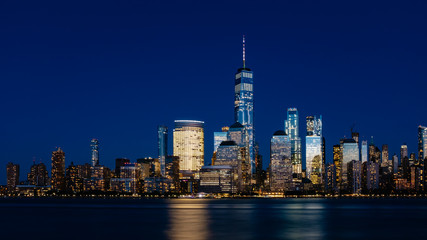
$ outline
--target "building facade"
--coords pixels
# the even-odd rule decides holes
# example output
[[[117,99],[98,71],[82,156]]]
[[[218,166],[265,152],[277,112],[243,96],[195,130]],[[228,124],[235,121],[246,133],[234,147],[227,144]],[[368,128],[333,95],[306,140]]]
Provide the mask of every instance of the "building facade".
[[[254,108],[253,79],[253,73],[250,69],[246,67],[245,62],[245,41],[243,38],[243,67],[238,69],[235,75],[235,92],[234,119],[245,127],[248,135],[248,150],[250,166],[250,172],[255,174],[255,141],[254,118]]]
[[[180,171],[187,171],[198,172],[204,164],[204,122],[200,121],[188,120],[176,120],[173,135],[173,155],[179,157],[180,165]]]
[[[323,155],[322,126],[322,117],[312,116],[308,116],[306,119],[307,126],[306,147],[306,177],[312,181],[313,185],[319,185],[323,183],[324,166],[323,163]]]
[[[158,151],[160,167],[160,173],[162,177],[165,177],[166,175],[166,170],[165,166],[166,162],[166,158],[168,155],[167,146],[168,148],[168,128],[165,126],[158,126]]]
[[[52,158],[51,183],[52,189],[57,191],[61,191],[65,190],[65,154],[61,148],[56,149],[58,150],[52,152]]]
[[[92,152],[91,160],[92,166],[96,166],[99,165],[99,143],[98,139],[92,139],[91,142],[91,154]]]
[[[292,163],[293,167],[293,173],[301,174],[302,172],[302,164],[301,143],[301,139],[299,135],[299,116],[297,108],[288,108],[287,111],[287,118],[285,121],[285,131],[286,133],[290,138],[292,151],[291,156]]]
[[[273,192],[283,192],[291,190],[292,180],[292,172],[291,149],[291,144],[289,136],[283,131],[279,130],[274,133],[271,139],[270,144],[270,190]]]

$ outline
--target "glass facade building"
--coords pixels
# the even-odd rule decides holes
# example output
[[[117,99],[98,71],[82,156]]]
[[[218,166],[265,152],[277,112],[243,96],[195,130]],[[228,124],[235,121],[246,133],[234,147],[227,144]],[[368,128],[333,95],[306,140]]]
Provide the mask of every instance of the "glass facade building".
[[[217,152],[217,149],[219,146],[223,141],[227,141],[227,132],[214,132],[214,152]]]
[[[345,139],[343,140],[342,141],[342,182],[341,186],[344,188],[349,185],[348,178],[348,173],[347,168],[349,163],[354,160],[359,161],[359,148],[357,142],[353,139]]]
[[[301,139],[299,135],[299,117],[297,108],[288,108],[287,111],[287,118],[285,121],[285,128],[284,128],[286,133],[289,137],[291,142],[291,157],[293,168],[293,173],[301,174],[302,172],[302,164],[301,143]]]
[[[421,126],[419,126],[418,129],[418,156],[420,160],[424,160],[427,156],[427,127]]]
[[[255,155],[254,146],[255,142],[254,123],[254,111],[253,88],[253,72],[249,69],[244,67],[239,69],[235,75],[235,106],[234,110],[235,114],[235,121],[240,123],[246,128],[248,136],[248,149],[250,165],[250,170],[253,174],[255,170]]]
[[[166,175],[165,165],[166,163],[166,158],[168,155],[167,151],[168,141],[168,128],[165,126],[158,126],[158,151],[160,167],[160,172],[161,176],[165,177]]]
[[[242,191],[244,187],[243,182],[244,184],[244,176],[243,172],[244,168],[242,168],[242,157],[241,148],[233,141],[223,141],[220,145],[217,150],[217,156],[215,162],[215,166],[228,166],[232,167],[232,172],[233,192]]]
[[[92,139],[91,142],[91,151],[92,155],[91,158],[91,162],[93,167],[99,165],[99,143],[98,139]]]
[[[366,140],[364,140],[363,142],[362,140],[361,147],[361,159],[362,163],[367,162],[368,162],[368,144]]]
[[[287,136],[285,132],[280,130],[275,132],[271,139],[270,146],[270,190],[274,192],[280,192],[287,191],[291,190],[292,178],[292,173],[291,150],[291,144],[289,136]]]
[[[173,155],[179,157],[179,167],[180,171],[193,171],[198,172],[204,164],[204,121],[184,120],[175,120],[175,127],[173,133]]]
[[[311,180],[314,185],[320,184],[324,183],[322,178],[324,169],[323,160],[323,150],[322,143],[323,145],[322,136],[322,116],[316,117],[318,116],[308,116],[306,119],[307,126],[306,147],[306,177]]]

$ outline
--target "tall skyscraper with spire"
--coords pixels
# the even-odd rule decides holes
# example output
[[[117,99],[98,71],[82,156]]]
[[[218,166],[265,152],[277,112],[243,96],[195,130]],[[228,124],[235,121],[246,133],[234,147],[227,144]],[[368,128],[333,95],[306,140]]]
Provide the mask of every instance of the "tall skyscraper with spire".
[[[253,174],[255,170],[255,157],[254,146],[255,142],[254,121],[254,112],[253,89],[253,73],[250,69],[246,67],[245,38],[243,35],[243,67],[238,69],[235,75],[235,121],[240,123],[247,129],[248,137],[248,144],[249,154],[248,154],[250,165],[250,170]]]

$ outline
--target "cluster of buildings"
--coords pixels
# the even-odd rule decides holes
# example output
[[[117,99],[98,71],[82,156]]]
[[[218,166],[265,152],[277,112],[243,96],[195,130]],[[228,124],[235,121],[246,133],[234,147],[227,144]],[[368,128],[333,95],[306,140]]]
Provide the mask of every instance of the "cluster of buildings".
[[[234,114],[235,122],[214,133],[214,150],[210,166],[205,164],[204,143],[204,122],[192,120],[176,120],[173,130],[173,155],[168,154],[168,126],[158,126],[158,155],[154,158],[141,158],[133,162],[125,158],[116,158],[114,170],[102,165],[99,160],[99,143],[96,138],[91,141],[91,163],[75,166],[72,161],[66,168],[64,151],[60,148],[52,152],[50,177],[46,165],[42,163],[32,165],[25,181],[20,181],[20,169],[18,164],[7,163],[7,186],[0,188],[0,194],[11,196],[49,196],[57,194],[69,195],[102,194],[115,194],[142,195],[149,194],[174,195],[203,193],[227,196],[264,194],[273,195],[298,195],[323,194],[340,195],[414,193],[424,193],[426,184],[424,171],[427,158],[427,127],[418,126],[418,152],[409,154],[407,144],[401,146],[400,155],[390,156],[388,145],[376,146],[373,141],[359,140],[359,133],[351,131],[351,138],[340,140],[339,144],[333,146],[333,159],[327,163],[325,141],[322,131],[322,116],[306,116],[305,156],[303,158],[299,124],[300,120],[297,108],[288,108],[284,127],[273,134],[270,141],[269,167],[263,168],[263,158],[259,152],[259,145],[255,140],[253,86],[253,72],[245,65],[245,41],[243,38],[243,67],[238,69],[235,75],[235,103]]]

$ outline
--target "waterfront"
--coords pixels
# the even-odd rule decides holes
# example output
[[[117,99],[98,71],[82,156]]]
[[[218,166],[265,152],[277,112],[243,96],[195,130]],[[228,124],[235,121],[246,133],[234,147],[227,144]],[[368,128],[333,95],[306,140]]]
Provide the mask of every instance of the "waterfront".
[[[130,199],[0,199],[0,218],[3,231],[2,239],[114,239],[312,239],[408,239],[424,236],[426,229],[427,199],[218,199],[154,199],[150,200]]]

